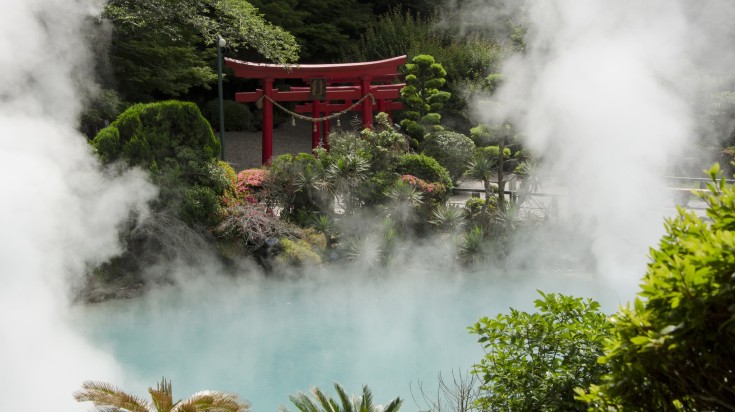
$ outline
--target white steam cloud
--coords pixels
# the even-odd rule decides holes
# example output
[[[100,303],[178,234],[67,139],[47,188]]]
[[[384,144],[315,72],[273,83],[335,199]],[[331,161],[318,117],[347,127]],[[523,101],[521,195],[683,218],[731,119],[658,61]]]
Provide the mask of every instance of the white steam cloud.
[[[595,259],[598,272],[624,292],[632,292],[645,270],[648,248],[655,245],[663,230],[663,217],[672,214],[672,202],[663,179],[683,156],[696,156],[691,151],[684,153],[685,144],[694,141],[696,126],[690,95],[699,86],[693,83],[694,75],[722,65],[726,55],[732,55],[711,30],[724,24],[720,16],[733,14],[733,2],[652,0],[640,1],[600,0],[589,1],[554,0],[524,2],[496,1],[486,16],[488,20],[498,20],[503,14],[517,19],[526,6],[529,28],[526,51],[510,59],[502,69],[506,81],[494,98],[499,105],[478,105],[481,119],[493,122],[513,121],[525,134],[527,146],[546,160],[549,171],[565,189],[569,223],[591,237],[590,250]],[[472,23],[481,15],[475,7],[472,14]]]
[[[78,282],[88,265],[104,260],[119,249],[116,227],[126,219],[131,208],[142,210],[154,191],[139,172],[118,176],[105,176],[83,137],[74,128],[80,109],[80,81],[91,78],[91,57],[85,44],[84,23],[101,6],[90,1],[48,0],[11,0],[3,2],[0,14],[0,165],[0,231],[0,381],[0,410],[84,410],[86,406],[75,403],[71,394],[86,379],[108,379],[119,382],[119,372],[113,359],[92,346],[71,330],[69,323],[70,284]]]

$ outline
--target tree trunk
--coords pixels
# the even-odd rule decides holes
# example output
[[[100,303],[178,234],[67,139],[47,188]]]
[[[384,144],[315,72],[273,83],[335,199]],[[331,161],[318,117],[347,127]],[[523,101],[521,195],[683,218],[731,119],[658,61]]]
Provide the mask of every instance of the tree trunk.
[[[499,143],[499,154],[497,178],[498,190],[498,209],[503,212],[505,209],[504,188],[505,190],[504,169],[504,152],[506,141],[507,136],[504,136]]]
[[[481,210],[481,214],[483,217],[487,210],[487,206],[490,198],[491,198],[492,194],[490,178],[492,178],[489,176],[485,179],[483,179],[484,188],[485,192],[485,200],[482,206]]]

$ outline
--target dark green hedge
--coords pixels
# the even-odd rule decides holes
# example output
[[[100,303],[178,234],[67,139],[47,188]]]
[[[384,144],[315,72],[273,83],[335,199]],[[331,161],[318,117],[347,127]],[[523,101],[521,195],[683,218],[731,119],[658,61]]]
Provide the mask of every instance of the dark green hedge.
[[[224,124],[225,132],[240,131],[256,131],[256,119],[254,115],[246,104],[236,102],[232,100],[223,100]],[[204,106],[203,112],[214,130],[219,131],[219,103],[218,99],[213,99]]]
[[[177,149],[181,147],[190,148],[200,155],[202,159],[216,159],[220,152],[220,144],[208,123],[194,103],[175,101],[166,101],[155,103],[133,105],[126,110],[111,124],[99,132],[91,143],[105,162],[124,160],[131,164],[151,169],[156,167],[163,159],[176,157]]]

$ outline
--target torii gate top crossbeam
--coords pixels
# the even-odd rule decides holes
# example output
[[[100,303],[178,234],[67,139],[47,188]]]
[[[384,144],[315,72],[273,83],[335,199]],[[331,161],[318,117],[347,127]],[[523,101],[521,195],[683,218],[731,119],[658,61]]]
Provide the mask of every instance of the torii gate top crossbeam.
[[[406,63],[406,55],[383,60],[366,62],[334,64],[310,64],[288,65],[257,63],[243,61],[229,58],[225,58],[225,62],[235,73],[235,77],[254,78],[276,78],[280,79],[295,78],[306,79],[320,77],[337,80],[345,78],[359,78],[363,76],[374,78],[381,76],[398,76],[397,67]]]

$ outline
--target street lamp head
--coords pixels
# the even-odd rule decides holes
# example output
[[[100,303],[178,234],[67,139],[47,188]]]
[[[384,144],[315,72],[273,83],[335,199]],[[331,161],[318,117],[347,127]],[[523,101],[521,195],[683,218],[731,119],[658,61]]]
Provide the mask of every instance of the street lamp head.
[[[226,40],[220,36],[218,38],[218,43],[217,43],[220,48],[224,48],[226,45]]]

